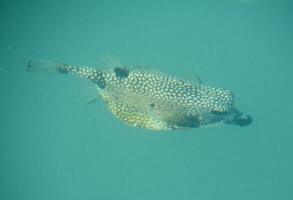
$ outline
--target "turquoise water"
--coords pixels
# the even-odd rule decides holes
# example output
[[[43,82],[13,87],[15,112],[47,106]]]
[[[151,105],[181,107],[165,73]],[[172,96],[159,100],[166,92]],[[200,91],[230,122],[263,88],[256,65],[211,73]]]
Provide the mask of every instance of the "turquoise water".
[[[47,1],[5,1],[0,2],[1,29],[0,36],[0,81],[1,87],[0,122],[0,200],[94,199],[109,200],[165,200],[190,199],[213,200],[217,199],[234,200],[258,200],[293,199],[293,157],[292,115],[293,29],[293,5],[291,1],[255,0],[181,1]],[[83,99],[84,87],[81,80],[68,76],[47,73],[29,73],[25,71],[26,62],[31,59],[48,59],[77,65],[96,66],[99,62],[99,55],[106,54],[118,55],[125,64],[139,64],[182,77],[188,77],[198,74],[204,83],[212,86],[228,88],[234,92],[237,108],[253,116],[254,124],[243,128],[225,125],[207,128],[192,129],[185,131],[157,132],[129,127],[114,117],[107,109],[101,100],[89,105]]]

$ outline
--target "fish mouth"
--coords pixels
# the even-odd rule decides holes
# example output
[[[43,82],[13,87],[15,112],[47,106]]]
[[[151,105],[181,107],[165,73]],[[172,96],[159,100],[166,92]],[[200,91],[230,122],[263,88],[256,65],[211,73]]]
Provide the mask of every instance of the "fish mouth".
[[[236,125],[243,127],[243,126],[247,126],[251,124],[253,120],[251,116],[250,115],[242,114],[241,115],[235,118],[234,120]]]
[[[234,115],[232,119],[226,121],[227,124],[237,125],[241,127],[247,126],[251,124],[252,124],[253,120],[251,116],[246,114],[244,114],[238,111],[235,111]]]

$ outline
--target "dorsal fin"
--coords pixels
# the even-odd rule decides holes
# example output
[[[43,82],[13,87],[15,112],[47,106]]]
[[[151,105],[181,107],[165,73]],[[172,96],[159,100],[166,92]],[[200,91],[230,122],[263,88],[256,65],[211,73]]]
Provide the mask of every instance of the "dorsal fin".
[[[194,74],[193,77],[192,81],[193,81],[199,84],[202,84],[202,82],[198,74]]]
[[[198,74],[194,73],[191,73],[186,76],[183,76],[183,78],[186,78],[184,79],[192,83],[198,84],[202,84],[202,82]]]
[[[119,57],[109,54],[102,54],[98,56],[98,62],[100,66],[101,64],[101,67],[107,68],[122,67],[123,67],[123,65],[121,59]]]

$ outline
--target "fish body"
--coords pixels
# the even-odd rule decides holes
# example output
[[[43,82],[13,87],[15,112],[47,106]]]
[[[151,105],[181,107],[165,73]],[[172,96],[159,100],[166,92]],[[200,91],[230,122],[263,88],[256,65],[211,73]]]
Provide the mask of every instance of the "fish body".
[[[30,61],[27,66],[28,71],[41,68],[52,69],[63,74],[72,74],[76,76],[90,80],[96,85],[98,93],[106,103],[107,107],[114,115],[127,124],[132,126],[155,130],[169,130],[189,128],[194,128],[222,123],[233,124],[241,126],[249,125],[252,121],[251,117],[240,112],[235,108],[233,94],[227,89],[216,88],[205,85],[198,82],[181,79],[159,72],[138,67],[124,68],[126,67],[113,67],[112,69],[100,70],[94,68],[84,67],[76,67],[71,65],[51,63],[49,68],[47,64]]]

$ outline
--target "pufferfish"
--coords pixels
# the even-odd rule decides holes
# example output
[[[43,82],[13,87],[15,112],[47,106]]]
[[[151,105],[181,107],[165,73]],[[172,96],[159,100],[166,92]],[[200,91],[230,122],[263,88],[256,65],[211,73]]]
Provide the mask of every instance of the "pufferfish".
[[[109,69],[100,70],[95,68],[80,66],[75,66],[67,64],[63,64],[47,61],[29,61],[27,65],[27,71],[36,71],[41,70],[57,72],[63,74],[69,74],[89,80],[96,85],[97,92],[105,102],[109,110],[118,118],[130,126],[154,130],[171,130],[204,127],[216,124],[228,124],[241,126],[246,126],[252,123],[252,118],[236,109],[234,105],[234,98],[232,92],[226,89],[216,88],[203,84],[199,81],[184,80],[164,73],[139,67],[132,67],[114,66]]]

